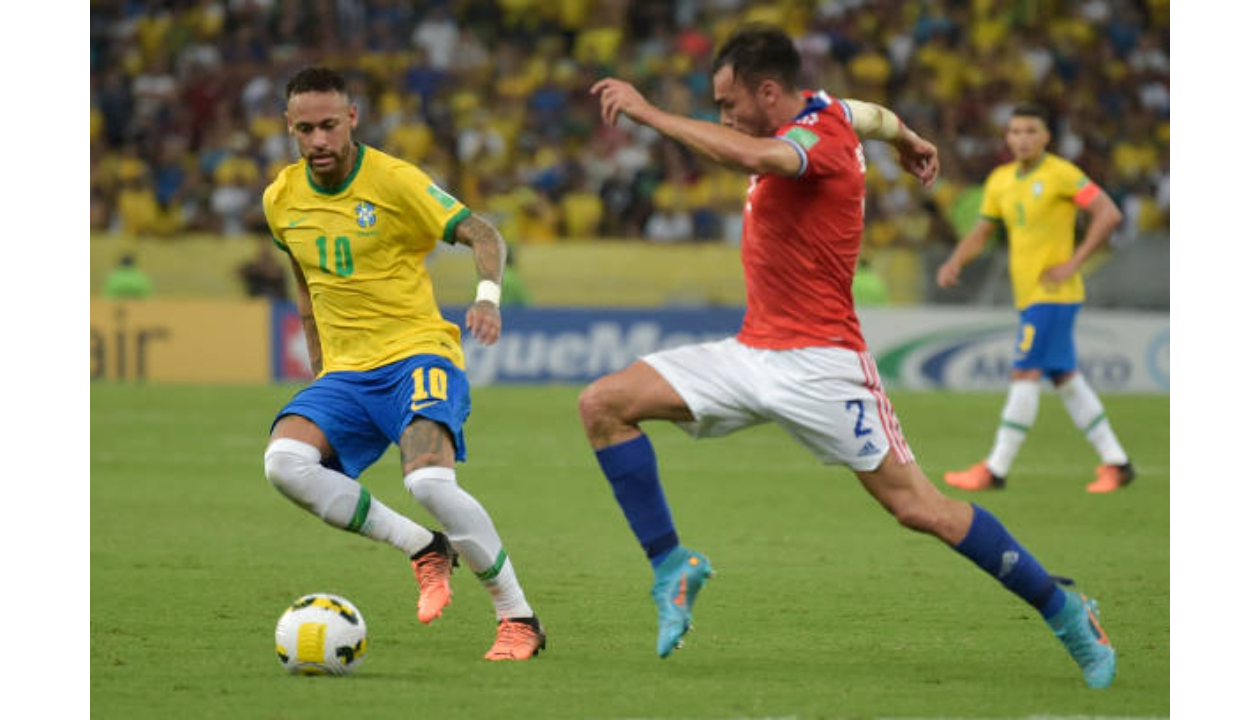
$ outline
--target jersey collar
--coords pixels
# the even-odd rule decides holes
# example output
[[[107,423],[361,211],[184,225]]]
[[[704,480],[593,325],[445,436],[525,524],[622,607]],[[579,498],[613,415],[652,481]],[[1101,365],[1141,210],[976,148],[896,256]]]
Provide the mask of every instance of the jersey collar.
[[[1025,172],[1019,169],[1018,161],[1016,161],[1016,178],[1021,180],[1030,176],[1043,166],[1049,154],[1048,152],[1043,152],[1042,156],[1029,168]]]
[[[350,186],[360,169],[364,159],[366,147],[360,142],[356,141],[355,145],[357,155],[354,167],[351,172],[341,184],[331,189],[323,187],[317,183],[311,172],[309,164],[306,164],[305,169],[308,182],[312,189],[321,194],[328,195],[335,195],[340,193]]]
[[[794,118],[793,122],[799,121],[804,116],[824,110],[832,101],[825,91],[820,90],[816,91],[805,91],[807,100],[806,104],[800,113]]]

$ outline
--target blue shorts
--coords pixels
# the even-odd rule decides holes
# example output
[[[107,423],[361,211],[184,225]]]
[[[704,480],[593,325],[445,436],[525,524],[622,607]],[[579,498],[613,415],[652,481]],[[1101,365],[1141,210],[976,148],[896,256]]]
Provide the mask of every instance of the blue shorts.
[[[1076,370],[1077,360],[1073,337],[1075,320],[1081,305],[1077,304],[1033,304],[1020,312],[1020,326],[1016,341],[1013,367],[1018,370],[1041,370],[1049,375]]]
[[[336,456],[326,464],[355,479],[382,455],[391,442],[397,443],[406,427],[418,416],[448,427],[454,440],[456,460],[465,461],[466,451],[462,429],[471,411],[469,384],[465,373],[444,357],[426,354],[411,357],[368,371],[340,371],[327,373],[300,391],[277,415],[273,424],[285,415],[299,415],[313,421],[328,439]]]

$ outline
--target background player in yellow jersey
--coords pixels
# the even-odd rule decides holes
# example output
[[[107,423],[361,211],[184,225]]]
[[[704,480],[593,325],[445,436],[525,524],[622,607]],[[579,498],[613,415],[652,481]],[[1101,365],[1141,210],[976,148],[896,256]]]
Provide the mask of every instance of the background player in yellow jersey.
[[[420,592],[416,615],[422,623],[432,622],[450,601],[449,578],[457,553],[490,591],[499,621],[495,642],[485,657],[492,660],[526,660],[545,647],[545,634],[526,598],[486,509],[456,483],[454,464],[467,458],[462,429],[471,408],[458,327],[441,318],[423,260],[439,240],[470,245],[481,282],[465,322],[474,337],[488,345],[497,341],[502,326],[498,303],[506,247],[499,233],[439,187],[419,168],[351,140],[358,117],[342,77],[330,69],[307,68],[295,75],[286,87],[286,121],[304,159],[282,170],[263,195],[265,214],[276,244],[289,255],[297,286],[297,297],[316,380],[297,394],[277,415],[265,457],[266,478],[284,495],[333,526],[391,544],[409,555]],[[428,530],[373,498],[355,479],[393,443],[400,446],[405,485],[422,506],[444,526],[446,534]]]
[[[988,458],[964,471],[944,473],[947,484],[969,491],[1004,487],[1011,465],[1036,416],[1042,375],[1051,378],[1075,424],[1083,431],[1103,459],[1089,492],[1112,492],[1132,481],[1136,474],[1107,419],[1100,400],[1078,370],[1072,330],[1085,293],[1080,270],[1086,259],[1110,236],[1123,217],[1109,196],[1072,163],[1045,150],[1051,138],[1048,112],[1037,105],[1020,105],[1014,110],[1006,131],[1006,141],[1016,160],[994,169],[985,183],[980,220],[938,270],[937,281],[942,288],[957,284],[961,268],[980,253],[998,222],[1004,224],[1009,240],[1010,274],[1020,321],[1010,387],[994,445]],[[1091,216],[1083,241],[1075,246],[1075,220],[1078,207]]]

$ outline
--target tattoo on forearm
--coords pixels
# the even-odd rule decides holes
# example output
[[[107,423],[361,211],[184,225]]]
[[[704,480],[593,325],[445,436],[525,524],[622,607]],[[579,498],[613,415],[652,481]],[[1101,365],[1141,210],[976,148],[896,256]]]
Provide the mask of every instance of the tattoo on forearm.
[[[475,265],[479,278],[501,282],[505,260],[504,244],[498,231],[491,225],[478,217],[473,216],[461,223],[456,230],[458,238],[473,249]]]

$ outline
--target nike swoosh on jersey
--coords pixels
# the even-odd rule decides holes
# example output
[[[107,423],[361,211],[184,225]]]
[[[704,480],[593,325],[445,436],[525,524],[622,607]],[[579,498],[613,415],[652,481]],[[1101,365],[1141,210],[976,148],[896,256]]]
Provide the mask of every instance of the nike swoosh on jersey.
[[[411,411],[418,411],[436,404],[441,400],[430,400],[422,403],[417,403],[413,402],[411,405]]]

